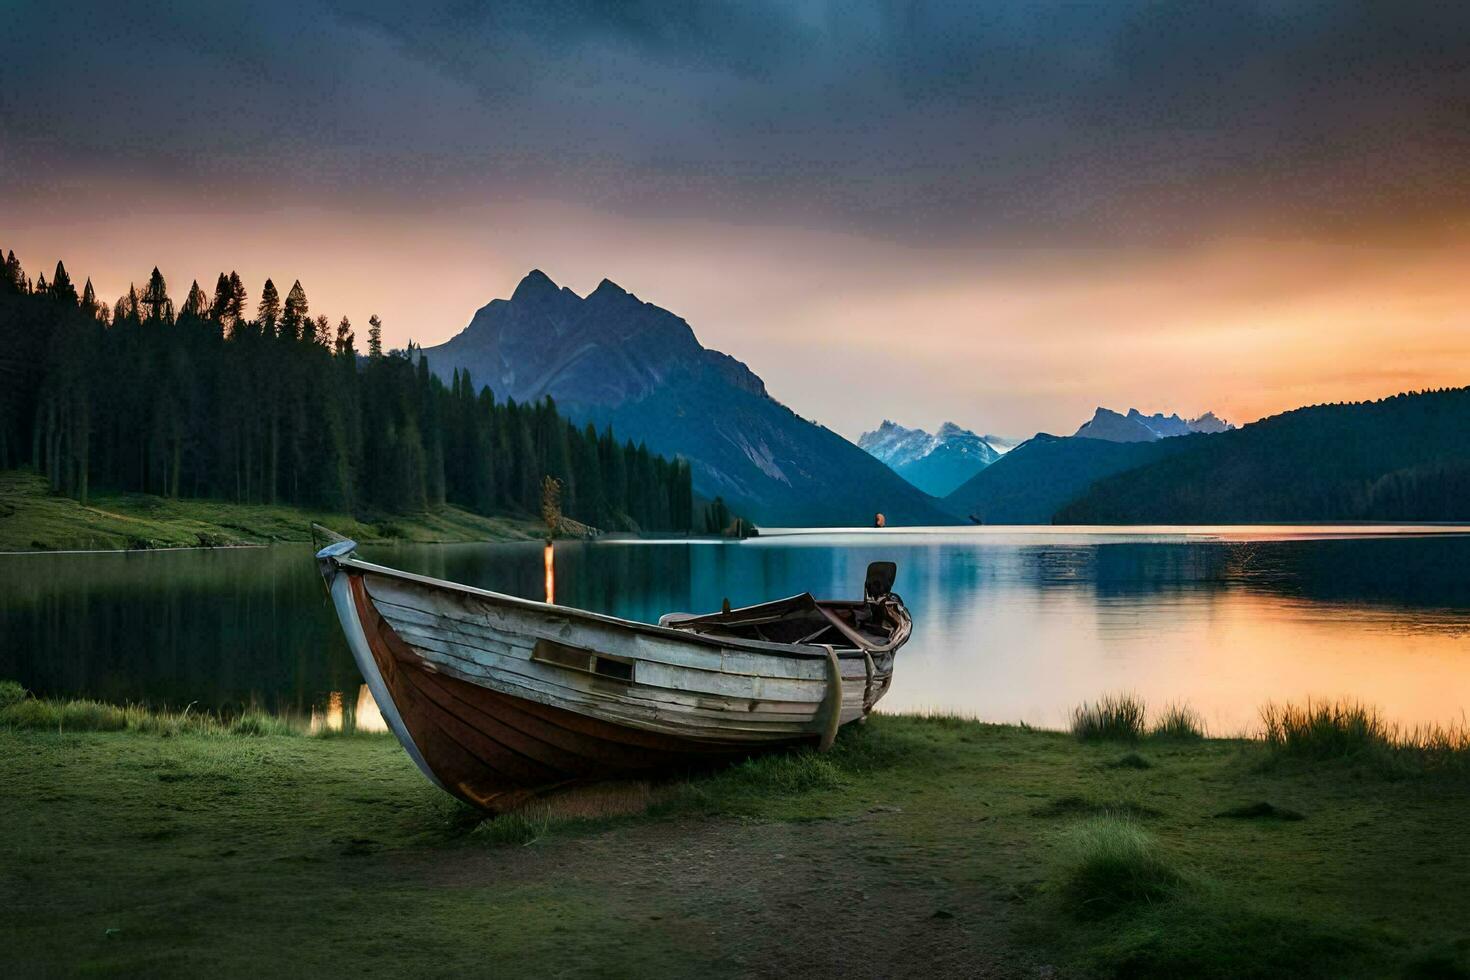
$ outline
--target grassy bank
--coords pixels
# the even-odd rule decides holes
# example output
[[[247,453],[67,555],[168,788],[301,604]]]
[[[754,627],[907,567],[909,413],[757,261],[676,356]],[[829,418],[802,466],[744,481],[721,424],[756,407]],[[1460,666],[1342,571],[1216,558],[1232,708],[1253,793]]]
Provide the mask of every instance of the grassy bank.
[[[487,821],[426,783],[390,736],[321,738],[214,727],[128,725],[106,733],[0,723],[0,942],[18,975],[65,973],[515,973],[618,976],[903,974],[1024,976],[1453,977],[1470,975],[1470,843],[1463,831],[1470,784],[1452,769],[1383,768],[1359,752],[1303,753],[1266,743],[1149,734],[1098,739],[952,719],[882,716],[844,731],[833,753],[768,757],[710,777],[658,786],[602,787]]]
[[[540,524],[529,517],[483,517],[448,505],[417,514],[357,517],[289,506],[247,505],[209,500],[177,500],[142,494],[93,494],[87,507],[70,498],[51,494],[43,478],[25,471],[0,471],[0,551],[91,550],[247,545],[309,540],[309,524],[318,522],[365,543],[387,541],[448,542],[533,539],[544,534]]]

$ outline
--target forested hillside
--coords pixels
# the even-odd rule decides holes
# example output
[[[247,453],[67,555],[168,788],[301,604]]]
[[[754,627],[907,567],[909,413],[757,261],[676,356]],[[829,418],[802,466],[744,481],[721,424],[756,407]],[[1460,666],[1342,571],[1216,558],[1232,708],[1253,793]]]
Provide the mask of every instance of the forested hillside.
[[[1372,402],[1315,406],[1284,413],[1230,432],[1184,438],[1179,452],[1097,482],[1056,514],[1057,523],[1146,523],[1185,524],[1320,521],[1470,521],[1470,387],[1397,395]]]
[[[283,297],[267,279],[253,308],[238,274],[221,274],[211,297],[195,282],[177,309],[157,268],[141,292],[133,289],[111,306],[97,300],[89,279],[79,292],[60,262],[50,282],[40,274],[31,282],[12,251],[0,267],[0,469],[31,465],[58,491],[85,500],[93,488],[255,503],[295,503],[343,511],[411,512],[448,501],[481,514],[508,511],[536,512],[544,475],[562,480],[564,513],[603,528],[690,530],[693,511],[689,466],[616,439],[611,429],[575,428],[549,399],[525,404],[500,400],[459,371],[443,382],[411,351],[383,351],[379,318],[370,318],[367,357],[359,355],[351,322],[312,315],[299,281]]]
[[[1165,455],[1177,447],[1179,440],[1119,442],[1074,436],[1062,437],[1041,433],[1007,453],[946,497],[944,502],[956,515],[992,524],[1050,524],[1057,510],[1082,494],[1098,480]]]

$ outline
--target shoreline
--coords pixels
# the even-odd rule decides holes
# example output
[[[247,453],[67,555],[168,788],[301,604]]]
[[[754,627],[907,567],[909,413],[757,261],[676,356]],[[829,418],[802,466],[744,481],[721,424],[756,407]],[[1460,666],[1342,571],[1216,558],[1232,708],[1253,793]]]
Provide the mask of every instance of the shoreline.
[[[269,504],[240,504],[210,499],[174,499],[142,494],[94,494],[87,505],[52,493],[42,477],[24,470],[0,471],[0,555],[113,553],[255,547],[286,543],[310,543],[312,522],[328,526],[366,545],[404,543],[467,543],[538,540],[545,536],[543,524],[528,515],[478,515],[450,505],[415,514],[353,516],[309,508]]]

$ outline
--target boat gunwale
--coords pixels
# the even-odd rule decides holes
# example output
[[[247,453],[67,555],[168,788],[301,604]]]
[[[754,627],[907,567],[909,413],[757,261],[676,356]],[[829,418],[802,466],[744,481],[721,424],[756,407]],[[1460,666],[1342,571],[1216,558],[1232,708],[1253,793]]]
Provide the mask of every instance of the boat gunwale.
[[[319,560],[340,569],[375,574],[484,599],[525,611],[542,614],[552,613],[659,638],[724,649],[732,648],[773,655],[823,660],[828,657],[828,648],[824,646],[789,644],[733,637],[719,637],[642,622],[557,604],[523,598],[377,564],[351,556],[319,555]],[[907,640],[910,630],[900,625],[888,643],[855,648],[838,648],[834,650],[840,659],[861,658],[867,654],[893,652]],[[847,605],[857,604],[855,600],[830,600],[836,604]],[[792,596],[770,602],[780,602],[800,597]],[[769,603],[761,603],[739,609],[748,609]]]

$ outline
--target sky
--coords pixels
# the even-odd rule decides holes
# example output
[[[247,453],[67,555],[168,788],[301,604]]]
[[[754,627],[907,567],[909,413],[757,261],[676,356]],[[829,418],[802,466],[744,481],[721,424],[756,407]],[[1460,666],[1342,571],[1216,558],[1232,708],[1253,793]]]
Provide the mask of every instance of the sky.
[[[686,318],[704,343],[745,360],[792,409],[852,438],[884,419],[933,428],[945,420],[994,433],[1071,432],[1099,405],[1250,420],[1297,406],[1470,382],[1470,6],[1438,3],[1142,2],[833,3],[750,0],[688,4],[421,0],[410,13],[381,0],[133,3],[9,0],[0,39],[0,245],[49,277],[58,258],[110,300],[160,266],[175,296],[237,269],[255,297],[267,275],[282,289],[299,277],[317,314],[383,317],[388,343],[441,343],[534,267],[583,294],[605,278]]]

